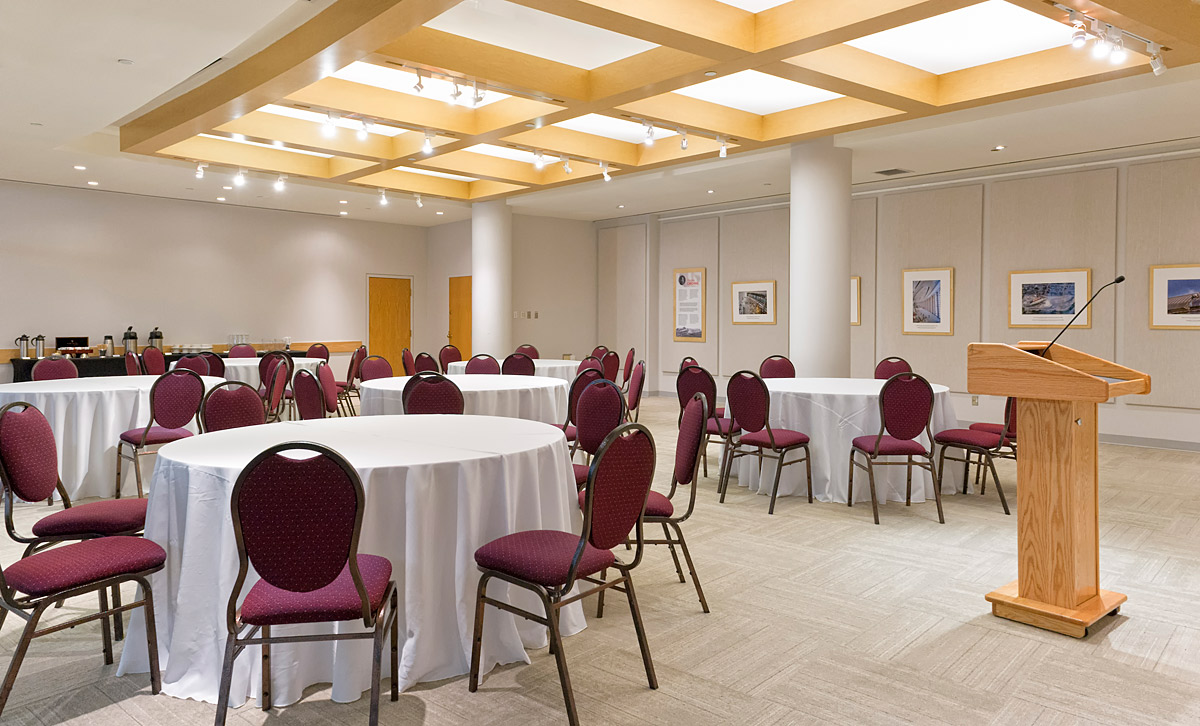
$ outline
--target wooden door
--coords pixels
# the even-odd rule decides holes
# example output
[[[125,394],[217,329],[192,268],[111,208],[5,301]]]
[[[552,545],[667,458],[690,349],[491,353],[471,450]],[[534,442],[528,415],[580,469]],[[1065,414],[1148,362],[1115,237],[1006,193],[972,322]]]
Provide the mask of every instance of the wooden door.
[[[411,346],[411,310],[412,280],[405,278],[371,276],[368,281],[369,314],[368,351],[371,355],[378,355],[388,359],[396,375],[403,375],[402,350]]]
[[[449,277],[449,330],[447,335],[448,343],[458,348],[464,360],[469,359],[472,355],[471,341],[472,331],[472,276]]]

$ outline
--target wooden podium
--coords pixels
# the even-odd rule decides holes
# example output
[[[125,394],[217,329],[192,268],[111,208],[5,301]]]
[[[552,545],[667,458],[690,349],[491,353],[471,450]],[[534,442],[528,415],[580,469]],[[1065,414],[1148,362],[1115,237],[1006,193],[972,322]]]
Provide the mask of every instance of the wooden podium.
[[[1149,393],[1150,376],[1065,346],[1055,345],[1045,358],[1038,355],[1049,343],[1023,341],[1015,346],[991,343],[971,343],[968,348],[968,391],[972,394],[1011,396],[1018,398],[1018,580],[987,594],[994,615],[1079,638],[1086,636],[1088,627],[1105,616],[1117,613],[1126,595],[1099,589],[1098,524],[1097,405],[1119,395]]]

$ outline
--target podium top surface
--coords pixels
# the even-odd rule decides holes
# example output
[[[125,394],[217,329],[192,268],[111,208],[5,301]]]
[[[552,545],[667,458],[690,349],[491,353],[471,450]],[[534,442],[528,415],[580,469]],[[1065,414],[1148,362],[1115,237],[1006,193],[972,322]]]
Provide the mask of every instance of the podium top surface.
[[[968,392],[973,394],[1010,396],[1050,400],[1073,400],[1103,402],[1120,395],[1149,393],[1151,384],[1149,375],[1065,346],[1055,345],[1044,358],[1041,353],[1049,343],[1024,341],[1014,346],[1000,343],[971,343],[968,347]]]

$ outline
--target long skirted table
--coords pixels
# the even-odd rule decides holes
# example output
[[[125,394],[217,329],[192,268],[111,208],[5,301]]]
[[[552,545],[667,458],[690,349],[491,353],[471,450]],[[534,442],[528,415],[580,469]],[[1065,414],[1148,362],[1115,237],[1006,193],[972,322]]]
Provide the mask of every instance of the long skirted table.
[[[770,394],[770,422],[772,426],[802,431],[811,438],[812,473],[814,498],[820,501],[846,503],[849,454],[854,437],[877,434],[880,428],[879,393],[885,381],[873,379],[830,378],[765,378]],[[775,472],[775,461],[765,460],[760,478],[756,456],[737,459],[735,471],[739,484],[756,492],[769,495]],[[887,466],[874,469],[879,502],[905,500],[906,474],[904,467]],[[934,384],[932,433],[959,426],[947,386]],[[779,486],[779,496],[807,495],[804,465],[784,467]],[[913,502],[922,502],[934,496],[932,478],[925,470],[914,467]],[[870,501],[870,491],[864,474],[856,477],[855,502]],[[943,483],[943,494],[954,491],[953,481]],[[923,433],[918,440],[931,447]]]
[[[518,418],[552,424],[561,424],[565,420],[569,384],[557,378],[513,375],[471,374],[446,376],[463,392],[465,414]],[[403,414],[403,387],[411,380],[408,376],[369,380],[360,384],[361,414],[366,415]]]
[[[580,361],[557,359],[540,359],[533,359],[535,370],[535,376],[556,378],[570,382],[575,378]],[[461,375],[466,373],[467,361],[451,362],[447,367],[447,373],[451,375]]]
[[[160,451],[150,490],[145,537],[162,545],[168,554],[164,569],[152,577],[164,693],[216,703],[226,635],[226,604],[239,566],[229,505],[232,488],[241,469],[266,447],[289,441],[312,441],[328,445],[346,457],[362,478],[366,498],[359,552],[389,557],[401,600],[398,624],[401,634],[400,687],[462,675],[469,670],[478,571],[473,560],[474,550],[493,539],[530,528],[578,531],[581,525],[573,476],[562,431],[542,423],[489,416],[411,416],[343,418],[281,423],[217,432],[167,445]],[[334,701],[355,701],[371,684],[371,640],[272,645],[274,702],[280,706],[296,702],[309,684],[332,682]],[[526,649],[546,646],[547,629],[506,612],[489,608],[482,651],[482,673],[502,663],[529,662]],[[261,696],[259,646],[251,646],[236,660],[230,704]],[[149,670],[140,608],[132,617],[119,674]],[[361,631],[360,620],[330,624],[275,626],[272,634]],[[580,604],[564,608],[561,629],[568,636],[586,627]],[[523,608],[537,609],[538,601],[533,595],[513,587],[506,596],[496,582],[496,594]],[[258,579],[252,570],[244,592]],[[383,672],[387,673],[389,656],[385,648]]]

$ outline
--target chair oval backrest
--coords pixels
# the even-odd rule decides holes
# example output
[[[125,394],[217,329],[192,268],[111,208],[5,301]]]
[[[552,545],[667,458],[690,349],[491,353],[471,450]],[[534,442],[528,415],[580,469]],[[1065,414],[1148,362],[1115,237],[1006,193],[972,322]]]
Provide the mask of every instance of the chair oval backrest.
[[[28,502],[45,500],[53,494],[58,483],[57,450],[53,432],[48,422],[40,410],[28,403],[16,402],[0,408],[0,471],[4,481],[16,497]],[[16,407],[24,407],[19,412]]]
[[[365,381],[393,377],[394,373],[391,365],[383,356],[373,355],[367,357],[362,363],[360,370],[360,380]]]
[[[600,359],[593,356],[588,356],[583,359],[577,367],[576,375],[587,369],[594,369],[601,372],[602,377],[603,375],[603,368]]]
[[[534,346],[530,344],[522,344],[516,348],[515,352],[523,354],[533,359],[536,359],[540,357],[538,349]]]
[[[650,431],[640,424],[624,424],[609,434],[599,449],[589,473],[585,503],[586,537],[591,545],[602,550],[609,550],[624,542],[641,518],[653,478],[656,459],[655,446]]]
[[[698,362],[694,357],[688,356],[682,359],[679,370],[682,371],[686,368],[693,366],[700,367]]]
[[[468,360],[465,367],[465,373],[470,374],[476,374],[499,375],[502,369],[500,363],[493,357],[487,354],[480,353]]]
[[[125,351],[124,358],[126,375],[142,375],[140,360],[138,355],[132,351]]]
[[[403,394],[403,405],[405,413],[414,415],[429,414],[464,414],[464,399],[461,391],[453,381],[439,374],[431,373],[415,377],[406,384]]]
[[[708,411],[704,395],[699,392],[684,405],[677,441],[675,464],[673,474],[675,482],[682,485],[688,485],[694,482],[700,458],[707,426]]]
[[[199,375],[190,369],[176,369],[161,375],[153,384],[150,391],[151,423],[167,428],[182,428],[198,415],[205,392],[205,386]]]
[[[331,584],[356,555],[364,497],[359,476],[337,452],[317,443],[292,442],[271,447],[250,462],[239,476],[232,492],[231,509],[239,553],[253,566],[260,577],[274,587],[293,592],[311,592]],[[317,455],[305,458],[292,458],[282,454],[286,452],[311,451]]]
[[[886,380],[899,373],[911,373],[912,369],[909,363],[902,358],[893,356],[885,358],[878,363],[874,372],[874,379]]]
[[[302,369],[296,372],[292,382],[292,388],[297,411],[301,420],[321,419],[325,418],[326,408],[322,389],[319,379],[308,370]]]
[[[267,392],[268,411],[276,417],[281,414],[285,395],[291,372],[289,365],[290,361],[279,360],[271,370]]]
[[[53,357],[40,360],[32,367],[31,377],[34,381],[57,380],[79,378],[78,368],[73,361],[65,357]]]
[[[228,353],[228,357],[233,358],[252,358],[257,357],[257,351],[252,345],[246,344],[236,344],[229,349]]]
[[[402,364],[405,376],[411,376],[416,373],[414,357],[410,349],[404,348],[402,352]]]
[[[414,362],[414,374],[425,372],[438,372],[438,365],[436,360],[428,353],[422,352],[417,355]]]
[[[536,366],[532,358],[522,353],[514,353],[505,358],[501,368],[502,375],[519,375],[532,376],[536,374]]]
[[[614,351],[607,351],[601,360],[602,371],[606,379],[616,382],[620,367],[620,356]]]
[[[933,390],[927,380],[915,373],[899,373],[886,380],[880,392],[880,407],[883,426],[885,431],[894,438],[908,440],[916,439],[929,426],[933,404]]]
[[[360,379],[361,373],[361,365],[368,356],[367,347],[360,345],[354,352],[351,357],[348,366],[346,382],[348,387],[353,387],[354,381]]]
[[[593,357],[600,361],[608,351],[607,347],[602,345],[597,345],[590,354],[590,357]]]
[[[629,379],[629,383],[627,405],[628,410],[633,411],[637,410],[640,405],[640,399],[644,387],[645,373],[645,365],[644,361],[639,361],[633,370]]]
[[[322,363],[318,365],[317,376],[320,382],[323,396],[325,409],[327,413],[333,413],[337,411],[338,395],[336,381],[332,368],[326,363]]]
[[[185,369],[192,370],[202,376],[207,376],[209,373],[209,367],[208,363],[204,358],[198,355],[186,355],[175,363],[174,369]]]
[[[210,432],[266,424],[266,413],[263,401],[254,387],[239,381],[227,381],[212,388],[204,397],[201,410],[201,424],[204,432]]]
[[[628,383],[633,372],[635,361],[635,349],[631,347],[626,356],[623,367],[622,376],[622,386],[624,386]]]
[[[306,358],[318,358],[328,362],[330,357],[330,352],[327,346],[322,343],[315,343],[310,345],[306,352]]]
[[[441,368],[441,372],[444,374],[448,372],[448,365],[453,362],[458,362],[462,360],[462,355],[458,348],[452,344],[447,344],[440,349],[438,358]]]
[[[584,389],[591,383],[598,380],[603,380],[602,372],[595,368],[589,368],[581,371],[573,380],[569,388],[567,424],[572,424],[576,423],[577,404],[580,396]]]
[[[272,379],[275,366],[287,355],[281,351],[269,351],[259,358],[258,365],[259,376],[261,385],[266,386]]]
[[[167,369],[165,356],[160,348],[150,346],[144,349],[142,355],[142,363],[147,375],[161,375],[165,373]]]
[[[206,351],[199,354],[208,364],[208,375],[221,378],[225,377],[225,362],[220,356],[210,351]]]
[[[794,378],[796,374],[794,366],[790,360],[784,356],[778,355],[767,357],[761,364],[759,374],[763,378]]]
[[[600,445],[611,432],[621,425],[625,417],[625,406],[622,393],[615,383],[606,379],[590,382],[580,394],[576,406],[577,441],[580,448],[590,454],[596,454]]]
[[[676,386],[681,413],[689,401],[698,393],[703,394],[710,416],[715,416],[716,409],[715,407],[717,394],[715,381],[708,371],[697,365],[693,365],[683,368],[677,377]]]
[[[751,371],[744,370],[736,373],[730,378],[727,389],[727,403],[729,414],[745,431],[754,432],[762,430],[767,424],[769,405],[769,392],[763,379]]]

